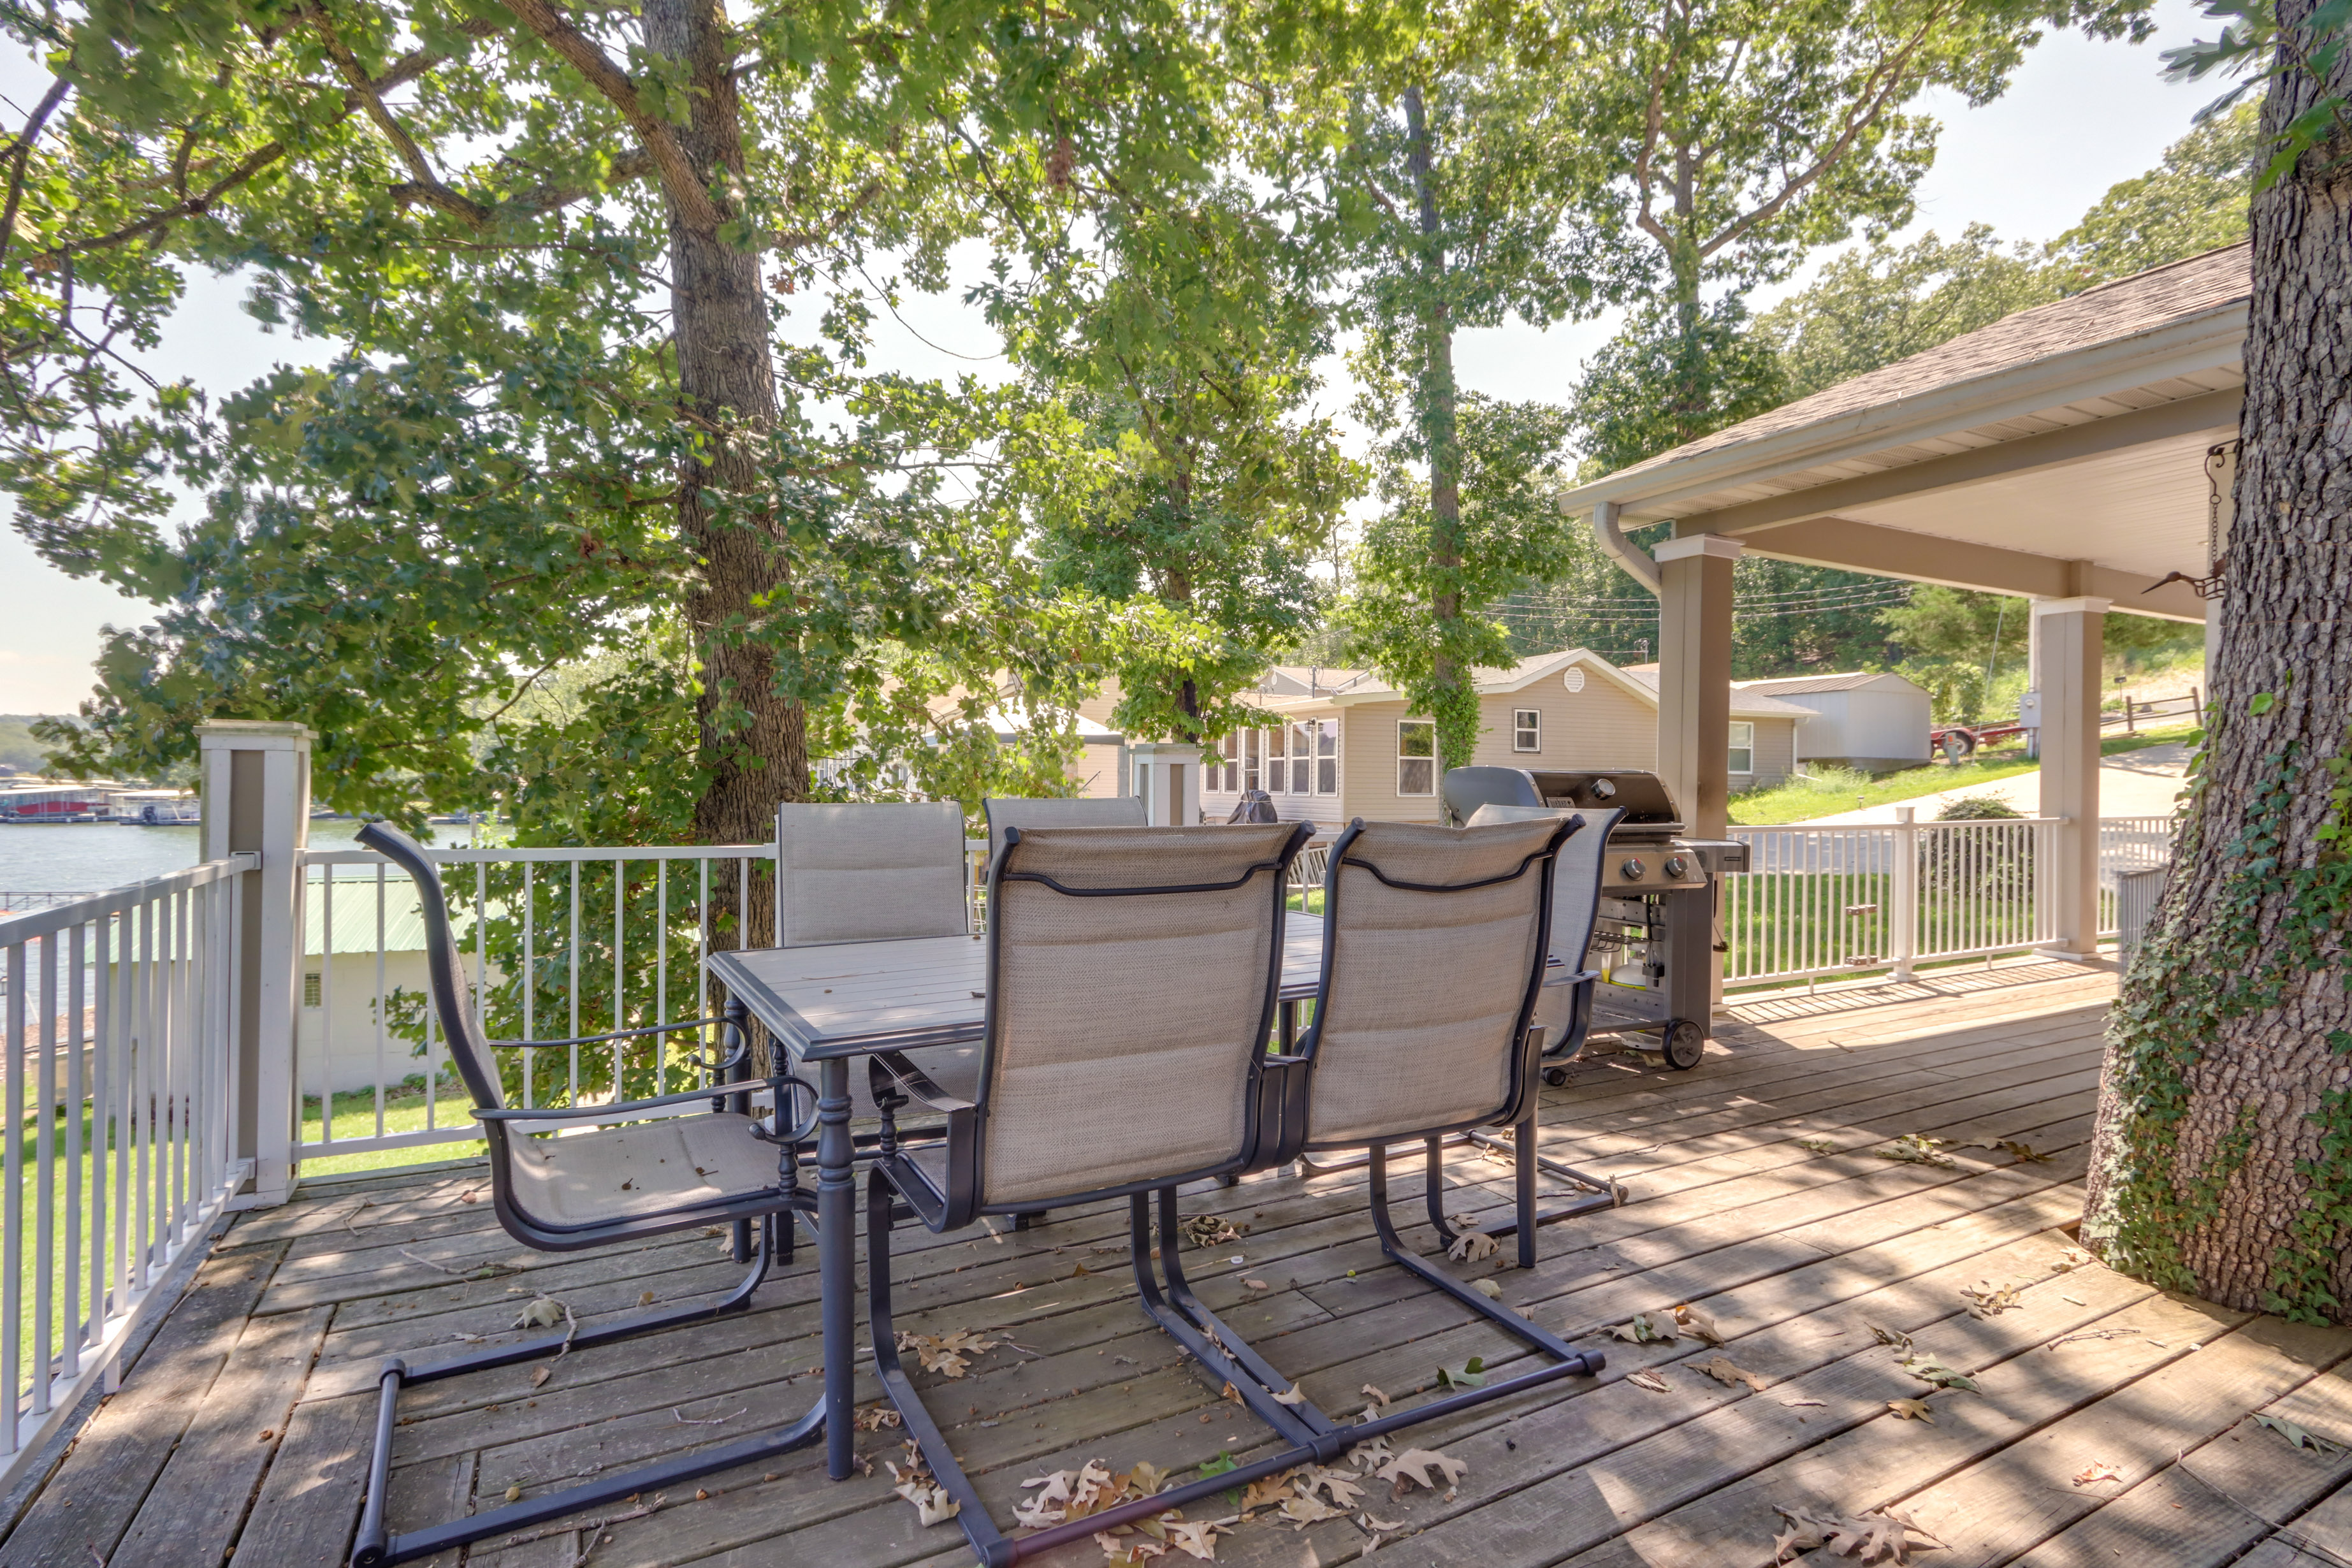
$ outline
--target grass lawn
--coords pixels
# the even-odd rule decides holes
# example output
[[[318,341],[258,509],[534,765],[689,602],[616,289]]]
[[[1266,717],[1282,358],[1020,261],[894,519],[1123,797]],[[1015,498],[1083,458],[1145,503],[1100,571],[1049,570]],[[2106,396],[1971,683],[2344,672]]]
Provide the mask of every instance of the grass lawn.
[[[2039,763],[2025,757],[2021,743],[1983,751],[1967,763],[1956,766],[1941,761],[1872,778],[1843,770],[1831,770],[1820,777],[1793,779],[1774,788],[1734,795],[1729,804],[1729,820],[1737,826],[1759,826],[1798,822],[1846,811],[1906,801],[1926,795],[1985,784],[2033,771]],[[2108,737],[2101,743],[2102,755],[2113,755],[2174,742],[2200,742],[2203,733],[2200,727],[2185,725]]]
[[[486,1152],[486,1143],[478,1139],[302,1159],[299,1174],[305,1179],[480,1156]],[[404,1084],[387,1087],[383,1133],[389,1135],[426,1130],[426,1100],[421,1076]],[[376,1136],[374,1093],[371,1090],[336,1093],[332,1098],[333,1131],[337,1139],[359,1140]],[[471,1097],[459,1083],[444,1083],[439,1089],[436,1124],[445,1129],[461,1126],[471,1121]],[[302,1139],[313,1142],[320,1137],[318,1099],[306,1097],[302,1109]]]

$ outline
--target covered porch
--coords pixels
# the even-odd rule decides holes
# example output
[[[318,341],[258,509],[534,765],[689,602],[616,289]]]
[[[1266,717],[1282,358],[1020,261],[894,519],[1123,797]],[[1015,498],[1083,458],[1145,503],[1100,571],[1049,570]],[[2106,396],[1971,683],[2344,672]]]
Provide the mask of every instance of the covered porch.
[[[1723,764],[1733,613],[1733,565],[1744,553],[2028,598],[2033,602],[2032,723],[2038,718],[2042,815],[2059,819],[2053,952],[2088,956],[2097,943],[2101,669],[2105,616],[2122,613],[2205,624],[2209,650],[2220,637],[2219,603],[2200,594],[2227,544],[2229,474],[2240,419],[2248,279],[2242,245],[2150,270],[2004,320],[1563,494],[1561,510],[1588,520],[1603,548],[1661,599],[1660,768],[1698,837],[1724,837],[1729,782]],[[1674,537],[1646,553],[1625,539],[1626,526],[1672,520]]]

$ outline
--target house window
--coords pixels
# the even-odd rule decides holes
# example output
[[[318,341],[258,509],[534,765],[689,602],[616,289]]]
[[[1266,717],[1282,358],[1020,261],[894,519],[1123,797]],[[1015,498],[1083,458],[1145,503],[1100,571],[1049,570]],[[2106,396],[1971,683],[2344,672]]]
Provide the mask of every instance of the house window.
[[[1754,724],[1748,721],[1732,721],[1729,725],[1727,773],[1738,775],[1751,775],[1754,771]]]
[[[1272,795],[1286,794],[1287,773],[1284,747],[1286,730],[1281,727],[1265,731],[1265,789]]]
[[[1241,739],[1243,754],[1242,770],[1242,786],[1246,792],[1261,789],[1261,763],[1262,748],[1260,732],[1255,730],[1242,731]]]
[[[1313,768],[1318,724],[1312,721],[1295,722],[1289,726],[1291,760],[1292,794],[1310,794],[1313,787]]]
[[[1402,796],[1428,796],[1435,795],[1433,721],[1425,720],[1399,721],[1399,742],[1398,794]]]
[[[1534,710],[1515,710],[1513,716],[1513,750],[1521,752],[1536,752],[1541,750],[1540,711]]]
[[[1223,769],[1222,789],[1229,794],[1238,787],[1239,773],[1238,763],[1240,742],[1238,733],[1228,733],[1222,741]]]
[[[322,989],[321,974],[318,972],[306,972],[303,977],[302,1006],[307,1009],[317,1009],[322,1005],[321,994]]]
[[[1321,721],[1317,746],[1316,794],[1328,795],[1337,795],[1339,720]]]

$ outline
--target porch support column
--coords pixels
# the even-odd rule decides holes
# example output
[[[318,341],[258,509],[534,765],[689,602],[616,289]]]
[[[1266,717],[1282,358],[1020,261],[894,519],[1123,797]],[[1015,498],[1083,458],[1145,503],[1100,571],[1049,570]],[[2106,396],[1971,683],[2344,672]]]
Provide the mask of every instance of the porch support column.
[[[1664,541],[1653,549],[1662,575],[1658,769],[1692,837],[1722,839],[1727,832],[1727,759],[1734,565],[1745,548],[1736,538],[1704,534]]]
[[[1202,749],[1196,745],[1170,742],[1142,742],[1131,747],[1134,773],[1133,792],[1144,799],[1148,824],[1154,826],[1193,826],[1201,821],[1200,791]]]
[[[203,859],[211,861],[242,850],[258,852],[260,867],[242,876],[232,957],[234,1082],[229,1108],[234,1158],[254,1162],[248,1183],[229,1203],[234,1209],[274,1205],[292,1195],[297,1119],[295,1062],[301,950],[299,897],[310,807],[311,731],[301,724],[222,720],[200,726]]]
[[[2046,875],[2055,916],[2053,952],[2086,958],[2096,952],[2098,920],[2097,852],[2104,617],[2110,601],[2094,596],[2038,601],[2032,608],[2037,634],[2035,683],[2041,695],[2040,815],[2065,819],[2056,830],[2056,863]]]

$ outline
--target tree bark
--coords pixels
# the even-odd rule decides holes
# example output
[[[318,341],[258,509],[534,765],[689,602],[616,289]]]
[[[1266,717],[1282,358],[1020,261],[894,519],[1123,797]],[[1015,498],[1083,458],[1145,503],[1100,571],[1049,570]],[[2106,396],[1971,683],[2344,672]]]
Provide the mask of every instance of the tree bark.
[[[2112,1019],[2084,1236],[2119,1268],[2235,1308],[2284,1311],[2303,1319],[2352,1321],[2352,1263],[2344,1246],[2352,1197],[2352,1024],[2344,937],[2352,889],[2344,840],[2321,832],[2346,816],[2330,761],[2345,757],[2352,688],[2352,143],[2339,121],[2335,134],[2252,203],[2252,295],[2234,523],[2227,545],[2223,629],[2201,784],[2192,801],[2157,921],[2136,957]],[[2344,91],[2352,66],[2344,60],[2324,85],[2298,68],[2274,79],[2263,112],[2263,131],[2275,134],[2326,90]],[[2281,0],[2284,48],[2305,47],[2315,0]]]
[[[694,810],[696,841],[715,844],[764,841],[776,804],[804,797],[809,779],[804,712],[799,701],[776,693],[774,660],[750,631],[767,613],[761,606],[790,586],[789,562],[772,513],[762,509],[723,515],[710,493],[755,495],[762,485],[759,454],[778,413],[769,325],[759,260],[671,203],[669,224],[673,331],[682,409],[703,433],[704,449],[681,466],[677,521],[703,565],[686,602],[703,666],[697,713],[701,760],[711,776]],[[646,40],[653,52],[686,62],[690,77],[690,121],[679,136],[696,173],[726,209],[726,188],[745,168],[732,37],[717,0],[647,0],[644,12]]]
[[[1429,559],[1441,579],[1461,566],[1461,454],[1450,309],[1445,299],[1446,264],[1433,169],[1433,151],[1420,88],[1409,87],[1402,95],[1409,137],[1408,163],[1414,184],[1422,243],[1421,267],[1424,297],[1419,404],[1431,514]],[[1445,644],[1463,611],[1459,591],[1441,587],[1432,594],[1431,611],[1438,628],[1438,646],[1432,662],[1433,685],[1439,693],[1439,710],[1434,714],[1439,771],[1469,763],[1476,731],[1477,700],[1469,689],[1470,675],[1449,652]]]

